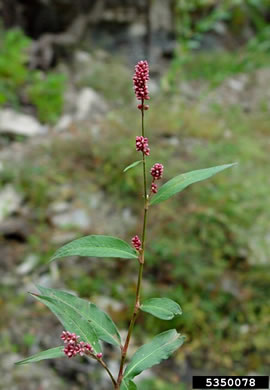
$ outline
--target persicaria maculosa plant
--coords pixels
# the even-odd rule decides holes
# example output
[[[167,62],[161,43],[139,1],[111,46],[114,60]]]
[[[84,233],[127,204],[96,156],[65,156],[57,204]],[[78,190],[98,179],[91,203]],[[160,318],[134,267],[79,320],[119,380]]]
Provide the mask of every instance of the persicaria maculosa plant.
[[[131,245],[120,239],[109,236],[97,235],[86,236],[68,243],[56,251],[51,261],[68,256],[74,256],[123,258],[138,261],[138,275],[134,307],[126,338],[122,340],[115,324],[109,316],[94,304],[64,291],[38,286],[40,294],[31,294],[34,298],[43,303],[56,315],[65,329],[59,339],[63,344],[34,355],[17,363],[22,364],[37,362],[41,360],[61,357],[74,358],[78,355],[94,359],[106,370],[111,380],[113,389],[124,390],[133,390],[137,388],[133,380],[140,373],[167,358],[183,344],[185,337],[181,335],[174,329],[166,331],[156,336],[148,343],[142,346],[127,360],[127,355],[131,337],[138,314],[142,311],[164,320],[169,320],[182,313],[179,304],[168,298],[153,298],[141,302],[142,281],[145,258],[147,219],[151,207],[155,206],[183,190],[191,184],[208,178],[235,164],[230,164],[198,170],[178,175],[161,186],[157,185],[164,174],[164,168],[161,162],[156,163],[149,169],[146,165],[146,161],[151,152],[145,132],[144,121],[145,112],[150,107],[145,103],[150,99],[147,84],[149,77],[149,69],[147,61],[141,61],[136,65],[133,80],[135,94],[139,102],[138,107],[141,114],[141,135],[136,136],[135,143],[136,151],[141,154],[141,159],[125,168],[125,172],[137,166],[142,162],[143,186],[143,212],[142,231],[131,239]],[[108,367],[103,357],[100,340],[119,348],[120,358],[118,375],[114,376]]]

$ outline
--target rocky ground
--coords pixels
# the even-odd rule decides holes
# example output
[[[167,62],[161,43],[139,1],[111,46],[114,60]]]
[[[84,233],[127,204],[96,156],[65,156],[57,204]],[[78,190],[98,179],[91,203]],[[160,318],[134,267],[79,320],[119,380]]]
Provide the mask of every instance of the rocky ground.
[[[82,360],[60,360],[28,366],[14,367],[14,362],[28,355],[59,344],[58,336],[62,329],[55,318],[40,304],[35,302],[27,295],[27,291],[35,291],[35,284],[60,288],[76,289],[76,278],[80,286],[79,294],[91,298],[125,327],[127,319],[126,300],[115,299],[124,295],[133,296],[133,287],[126,292],[127,284],[114,286],[115,292],[112,297],[111,280],[103,281],[99,263],[95,261],[68,259],[63,263],[47,265],[47,261],[54,249],[79,236],[90,234],[108,234],[128,239],[138,227],[137,209],[116,198],[114,184],[118,182],[113,173],[118,169],[116,158],[110,163],[110,153],[119,152],[119,138],[128,136],[125,120],[125,99],[134,106],[129,94],[111,99],[106,93],[102,94],[104,87],[101,83],[95,83],[90,69],[98,69],[101,63],[108,61],[107,72],[111,72],[110,58],[107,53],[99,52],[96,57],[79,50],[74,56],[73,69],[69,70],[63,65],[58,67],[69,73],[70,84],[66,92],[64,112],[56,125],[52,127],[39,123],[37,119],[25,112],[17,112],[9,108],[0,109],[0,169],[2,184],[0,192],[1,308],[0,328],[1,332],[0,365],[2,374],[0,389],[23,390],[60,390],[68,385],[72,389],[106,390],[110,388],[108,380],[92,361],[89,366]],[[210,92],[206,83],[194,81],[180,83],[178,96],[174,96],[171,111],[184,104],[186,113],[183,120],[192,133],[181,137],[174,133],[174,128],[158,128],[157,142],[177,157],[178,150],[188,154],[206,141],[196,140],[196,123],[206,122],[210,107],[221,105],[231,109],[237,104],[245,113],[254,112],[254,124],[259,106],[269,112],[270,82],[270,69],[262,69],[255,72],[232,77]],[[169,375],[172,386],[181,378],[188,381],[196,368],[190,366],[188,347],[185,352],[179,354],[176,359],[165,365],[167,372],[162,373],[160,368],[146,373],[147,377],[158,375],[166,381]],[[133,187],[138,185],[136,177],[129,176],[126,185],[117,185],[123,200],[134,200]],[[115,264],[103,261],[105,279],[110,274],[113,280],[119,272],[125,278],[125,262],[120,262],[115,271]],[[105,357],[114,373],[117,369],[117,351],[105,346]],[[219,125],[225,140],[231,138],[234,130],[220,121]],[[216,126],[207,121],[205,125],[205,140],[215,134]],[[162,92],[158,78],[152,84],[152,90],[157,98]],[[120,161],[131,162],[131,153],[126,146]],[[229,282],[225,287],[237,295],[237,287]],[[186,112],[195,105],[196,109],[190,118]],[[92,286],[84,275],[93,276]],[[107,145],[111,143],[116,145],[112,152]],[[129,75],[129,70],[121,64],[124,73]],[[209,127],[213,126],[213,133],[208,136]],[[261,260],[267,257],[266,252],[262,251]],[[75,283],[65,284],[70,277]],[[94,280],[100,271],[101,278]],[[137,346],[131,345],[131,351]],[[146,290],[150,288],[146,282]]]

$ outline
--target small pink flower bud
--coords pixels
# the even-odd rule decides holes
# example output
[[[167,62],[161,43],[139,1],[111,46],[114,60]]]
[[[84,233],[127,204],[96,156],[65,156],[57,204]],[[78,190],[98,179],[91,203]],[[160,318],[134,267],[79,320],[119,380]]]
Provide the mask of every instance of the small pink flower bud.
[[[158,189],[156,184],[154,183],[152,183],[151,186],[151,192],[155,194],[156,193],[158,192]]]
[[[92,353],[94,351],[91,345],[89,344],[85,344],[85,347],[84,347],[87,352]]]
[[[95,356],[99,359],[101,359],[103,356],[103,354],[101,353],[99,353]]]
[[[148,110],[149,109],[149,105],[144,105],[140,104],[137,106],[139,110],[143,110],[141,109],[145,110]]]
[[[150,148],[148,147],[146,147],[144,151],[144,154],[147,156],[151,155],[150,154]]]
[[[137,236],[139,235],[137,235],[133,237],[131,241],[134,248],[139,251],[142,249],[141,246],[141,241],[139,237]]]
[[[154,180],[158,180],[162,177],[164,168],[162,164],[158,163],[157,163],[151,168],[150,172],[154,179]]]
[[[76,356],[77,352],[77,351],[74,344],[67,344],[68,345],[64,348],[63,352],[68,356],[68,358],[74,357],[72,356]]]
[[[61,337],[61,338],[64,342],[65,343],[69,343],[73,344],[77,343],[80,336],[78,336],[74,333],[72,333],[68,331],[63,331]]]

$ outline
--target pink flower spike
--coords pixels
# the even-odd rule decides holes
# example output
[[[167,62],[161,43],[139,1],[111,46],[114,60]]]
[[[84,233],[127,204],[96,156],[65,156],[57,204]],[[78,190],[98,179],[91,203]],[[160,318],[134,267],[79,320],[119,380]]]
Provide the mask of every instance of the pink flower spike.
[[[139,251],[142,249],[141,246],[141,241],[139,237],[137,236],[139,235],[137,235],[133,237],[131,241],[134,248]]]
[[[150,172],[152,176],[155,179],[153,180],[158,180],[162,177],[164,168],[162,164],[158,163],[157,163],[151,168]]]
[[[103,354],[101,353],[99,353],[95,356],[99,359],[101,359],[103,356]]]
[[[147,61],[139,61],[135,67],[135,72],[133,78],[133,82],[135,94],[138,100],[145,101],[143,100],[148,100],[150,99],[148,89],[147,82],[149,79],[149,66]],[[141,107],[140,104],[138,107],[140,110],[145,109],[144,105],[142,103]]]

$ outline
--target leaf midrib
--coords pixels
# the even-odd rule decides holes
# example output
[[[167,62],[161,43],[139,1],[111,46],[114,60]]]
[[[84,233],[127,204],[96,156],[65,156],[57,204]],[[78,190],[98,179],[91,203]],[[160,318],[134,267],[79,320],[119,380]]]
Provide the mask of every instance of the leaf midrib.
[[[183,185],[183,184],[188,186],[190,180],[199,175],[198,173],[195,174],[187,178],[184,175],[186,174],[182,174],[177,176],[173,179],[171,179],[171,184],[169,180],[166,184],[165,182],[164,187],[167,183],[169,185],[162,189],[162,187],[160,188],[160,192],[154,199],[153,197],[154,200],[163,199],[161,198],[165,195],[167,195],[168,191],[175,190],[176,187],[179,186]],[[204,180],[204,176],[200,178],[201,181]],[[173,180],[175,180],[175,183],[172,183]],[[185,180],[187,180],[186,184],[185,181]],[[178,178],[178,182],[177,180]]]
[[[163,311],[168,313],[169,314],[178,314],[168,309],[165,309],[158,306],[152,305],[144,305],[143,303],[142,308],[142,309],[146,307],[146,308],[150,307],[150,308],[152,307],[157,309],[161,311],[163,310]]]
[[[40,355],[44,352],[52,352],[54,353],[60,351],[58,352],[62,352],[62,354],[63,358],[65,356],[63,350],[63,346],[59,346],[59,347],[52,348],[48,350],[39,352],[29,357],[17,362],[15,362],[15,365],[21,365],[31,363],[32,360],[40,357]],[[50,357],[48,358],[44,358],[37,360],[32,361],[35,362],[36,362],[48,359],[50,359]],[[45,356],[45,354],[42,355]],[[60,358],[61,356],[61,355],[59,356]],[[55,355],[54,358],[56,358]]]
[[[133,365],[132,369],[128,373],[123,376],[126,378],[128,378],[129,375],[134,369],[135,368],[146,359],[150,357],[150,356],[154,354],[160,349],[163,347],[164,347],[170,344],[175,341],[179,338],[180,338],[180,334],[175,335],[177,336],[174,340],[170,340],[170,341],[164,344],[158,348],[153,351],[142,359],[137,363],[134,365]]]
[[[53,297],[57,299],[61,302],[70,307],[82,317],[87,321],[91,323],[91,321],[95,323],[100,328],[115,341],[116,341],[119,346],[121,344],[119,340],[114,338],[106,329],[99,325],[94,321],[92,319],[90,320],[84,315],[82,315],[80,311],[72,306],[72,305],[68,303],[62,299],[58,297],[52,293]],[[88,302],[86,303],[91,304],[90,302],[88,303]]]
[[[80,246],[80,249],[87,250],[92,248],[96,250],[97,249],[108,249],[123,253],[132,256],[132,258],[137,258],[137,256],[131,252],[128,252],[120,249],[116,249],[112,247],[107,247],[109,246],[103,247],[99,246],[98,248],[97,246],[95,247],[91,246],[90,248],[88,247]],[[66,248],[66,249],[62,251],[62,255],[63,254],[66,252],[68,252],[74,250],[74,248]],[[56,255],[51,259],[57,258],[59,254],[61,255],[61,250],[59,250],[58,255],[56,252]],[[89,255],[85,255],[86,257]],[[90,254],[89,257],[91,256]],[[106,257],[105,255],[104,257]],[[110,257],[109,255],[108,257]]]
[[[237,163],[234,163],[230,164],[226,164],[215,167],[206,168],[193,171],[186,173],[181,174],[172,179],[171,179],[162,186],[157,194],[153,197],[151,203],[149,204],[154,204],[156,203],[165,196],[167,195],[168,189],[167,187],[169,186],[169,190],[174,189],[175,189],[176,186],[185,184],[185,188],[186,187],[196,182],[204,180],[211,177],[220,172],[236,164]],[[209,174],[206,172],[201,177],[202,171],[208,171],[211,170],[212,168],[212,172]],[[190,180],[196,178],[196,176],[199,176],[199,180],[193,181],[190,184]],[[186,179],[185,175],[189,175],[188,179],[187,177]],[[185,179],[187,180],[187,183],[184,183]]]
[[[76,322],[67,312],[65,313],[69,319],[71,319],[74,324],[79,328],[82,333],[81,335],[85,337],[86,340],[90,343],[92,343],[91,339],[90,341],[87,335],[82,329],[80,325],[76,323]],[[47,298],[41,296],[42,299]],[[96,333],[94,329],[92,329],[94,333]],[[71,305],[67,305],[65,306],[69,306]],[[71,308],[73,309],[72,305]],[[97,343],[98,345],[100,344],[98,343]],[[64,303],[65,305],[65,302]],[[97,338],[98,340],[98,337]]]

